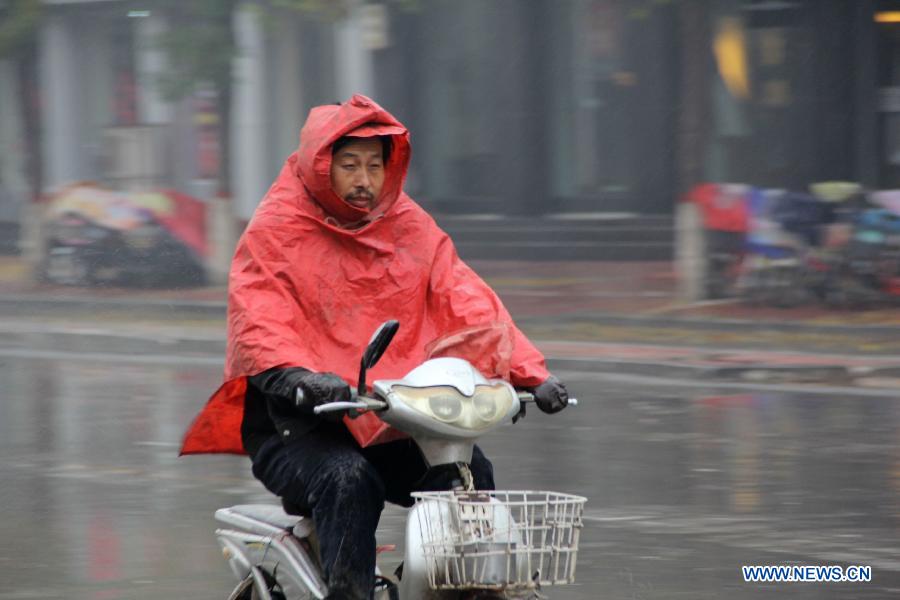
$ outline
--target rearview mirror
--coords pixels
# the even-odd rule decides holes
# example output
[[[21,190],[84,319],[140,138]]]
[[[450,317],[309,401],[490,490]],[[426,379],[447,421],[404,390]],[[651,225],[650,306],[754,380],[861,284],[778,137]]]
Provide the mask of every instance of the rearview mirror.
[[[376,331],[373,335],[363,355],[361,362],[357,394],[364,395],[366,391],[366,370],[372,368],[380,359],[400,327],[398,320],[390,320],[383,323]]]

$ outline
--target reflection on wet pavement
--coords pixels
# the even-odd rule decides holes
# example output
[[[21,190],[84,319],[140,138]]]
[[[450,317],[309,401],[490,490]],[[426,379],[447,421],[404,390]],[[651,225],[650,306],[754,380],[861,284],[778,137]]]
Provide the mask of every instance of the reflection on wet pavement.
[[[783,596],[806,598],[872,598],[896,595],[900,586],[900,413],[891,398],[766,394],[710,396],[689,388],[672,390],[597,383],[597,378],[571,376],[570,386],[583,404],[555,417],[531,412],[522,424],[507,428],[481,443],[496,466],[498,485],[510,489],[551,489],[589,496],[576,586],[549,590],[552,598],[701,598]],[[0,406],[0,540],[0,598],[146,599],[164,597],[221,599],[227,597],[233,582],[214,540],[213,510],[229,504],[273,500],[250,476],[245,457],[176,457],[182,431],[219,379],[219,368],[202,366],[97,365],[38,359],[5,358],[0,368],[4,399]],[[740,577],[741,564],[871,564],[872,584],[745,584]],[[391,506],[382,517],[380,542],[400,544],[405,511]],[[382,561],[389,570],[399,559],[400,551]]]

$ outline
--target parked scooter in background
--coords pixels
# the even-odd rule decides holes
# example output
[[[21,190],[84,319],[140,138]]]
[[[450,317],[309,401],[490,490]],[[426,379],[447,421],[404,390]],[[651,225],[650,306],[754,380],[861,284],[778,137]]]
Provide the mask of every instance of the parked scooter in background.
[[[52,198],[47,209],[44,222],[46,251],[43,273],[47,280],[60,285],[81,286],[110,284],[141,285],[171,284],[176,285],[199,285],[206,281],[202,255],[206,252],[204,210],[199,200],[173,192],[133,193],[113,191],[90,185],[68,187]]]
[[[703,224],[705,298],[741,297],[752,304],[788,308],[817,303],[844,308],[855,308],[900,302],[900,190],[865,192],[856,184],[827,182],[810,186],[812,193],[727,184],[700,184],[691,190],[685,199],[697,206]]]
[[[873,207],[862,211],[856,216],[851,239],[847,246],[845,254],[845,271],[857,284],[857,294],[847,299],[846,303],[857,305],[882,301],[892,297],[895,301],[900,299],[900,214],[884,208]]]

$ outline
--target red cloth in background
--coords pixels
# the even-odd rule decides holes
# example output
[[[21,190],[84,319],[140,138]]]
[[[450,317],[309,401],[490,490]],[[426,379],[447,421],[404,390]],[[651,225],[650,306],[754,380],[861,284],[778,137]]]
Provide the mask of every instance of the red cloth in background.
[[[748,194],[750,190],[747,186],[737,185],[723,185],[707,183],[694,186],[687,195],[687,200],[696,204],[700,207],[704,228],[717,231],[744,232],[748,231]]]

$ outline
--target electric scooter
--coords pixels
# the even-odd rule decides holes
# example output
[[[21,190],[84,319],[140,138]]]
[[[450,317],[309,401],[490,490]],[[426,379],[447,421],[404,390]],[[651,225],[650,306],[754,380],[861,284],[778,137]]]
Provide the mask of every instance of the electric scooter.
[[[399,380],[375,380],[371,397],[366,395],[365,371],[377,363],[400,326],[397,321],[387,321],[375,332],[362,357],[357,397],[351,402],[337,402],[316,406],[316,414],[346,411],[352,416],[374,410],[387,423],[409,435],[416,442],[429,466],[455,465],[459,472],[459,487],[446,491],[412,493],[416,502],[407,515],[404,556],[399,583],[376,570],[376,600],[420,600],[541,598],[542,586],[573,583],[583,515],[584,497],[548,491],[475,491],[469,465],[476,439],[524,415],[525,406],[534,399],[530,394],[519,393],[505,380],[486,378],[464,359],[446,357],[429,359]],[[228,527],[215,531],[223,552],[239,582],[228,600],[293,600],[325,598],[328,592],[318,558],[317,542],[311,518],[287,515],[279,505],[237,505],[216,511],[216,519]]]

